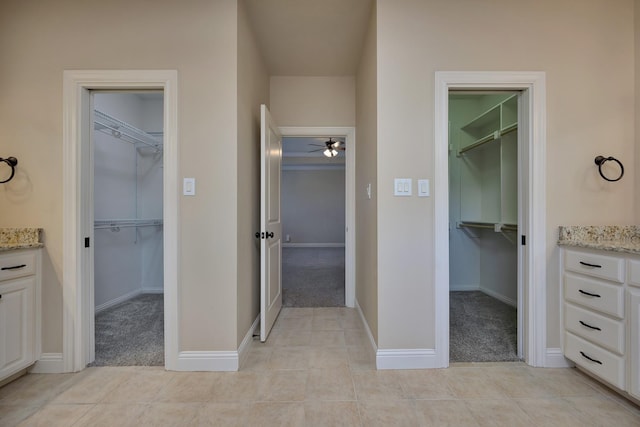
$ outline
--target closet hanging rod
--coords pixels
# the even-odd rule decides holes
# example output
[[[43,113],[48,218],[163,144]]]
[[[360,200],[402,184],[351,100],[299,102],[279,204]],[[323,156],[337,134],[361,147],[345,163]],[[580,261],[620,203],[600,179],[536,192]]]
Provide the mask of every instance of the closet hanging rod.
[[[493,223],[471,222],[459,222],[458,225],[460,227],[473,228],[488,229],[495,230],[497,225],[501,226],[500,227],[500,231],[517,231],[517,224],[505,224]]]
[[[468,151],[472,150],[481,146],[487,143],[500,138],[505,135],[517,130],[518,126],[517,123],[511,125],[477,140],[474,143],[463,148],[458,151],[458,155],[461,155]]]
[[[163,226],[163,219],[117,219],[115,220],[98,220],[94,221],[94,229],[115,229],[133,227]]]
[[[125,122],[98,110],[94,110],[94,123],[96,124],[95,129],[102,132],[134,144],[139,143],[157,150],[162,150],[162,143],[150,134],[135,127]]]

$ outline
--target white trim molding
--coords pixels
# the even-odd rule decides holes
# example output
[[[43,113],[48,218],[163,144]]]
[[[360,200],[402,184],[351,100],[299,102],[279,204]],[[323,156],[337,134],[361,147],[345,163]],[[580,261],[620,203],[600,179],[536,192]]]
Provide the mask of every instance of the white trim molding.
[[[376,353],[376,366],[378,370],[420,369],[437,368],[439,367],[435,349],[378,349]]]
[[[369,339],[370,345],[371,345],[372,355],[376,356],[377,350],[377,345],[363,312],[356,298],[355,303],[355,307],[359,315],[364,326],[365,331]]]
[[[258,315],[249,329],[240,345],[238,349],[239,359],[239,366],[242,366],[246,360],[248,356],[251,345],[252,344],[255,332],[259,325],[260,315]]]
[[[239,355],[238,351],[183,351],[178,354],[176,371],[238,371],[239,367]]]
[[[561,348],[546,348],[546,358],[544,366],[548,368],[569,368],[575,366],[571,361],[565,358]]]
[[[63,357],[62,353],[42,353],[38,361],[29,369],[29,373],[61,373],[65,372],[64,368]]]
[[[523,334],[524,359],[530,366],[543,366],[547,363],[546,350],[546,176],[545,172],[546,140],[546,85],[544,72],[492,72],[437,71],[435,75],[435,169],[434,200],[435,210],[434,223],[435,237],[434,241],[436,258],[434,271],[436,323],[435,349],[438,368],[449,365],[449,230],[448,136],[448,98],[450,89],[477,90],[489,90],[496,89],[522,91],[522,112],[528,116],[527,126],[519,128],[519,135],[526,136],[528,143],[527,152],[521,156],[528,162],[523,165],[529,172],[526,194],[527,199],[522,201],[528,209],[519,230],[528,239],[522,260],[528,266],[522,278],[524,286],[518,301],[518,311],[526,317],[519,322],[519,327],[527,327]]]
[[[65,373],[83,370],[92,356],[93,319],[92,248],[84,248],[85,237],[93,241],[92,211],[91,148],[88,142],[91,132],[91,90],[127,90],[150,89],[162,90],[164,95],[163,186],[163,218],[164,262],[165,368],[171,370],[176,369],[179,349],[178,324],[179,313],[178,264],[180,249],[178,235],[179,196],[178,189],[178,167],[179,161],[178,138],[178,72],[174,70],[66,70],[63,74],[63,287],[63,331],[62,356]]]
[[[348,307],[355,307],[355,252],[356,254],[355,241],[356,224],[355,217],[355,171],[356,133],[354,127],[279,127],[282,137],[325,137],[329,136],[338,137],[342,136],[345,137],[345,144],[348,148],[348,154],[345,161],[345,194],[346,200],[345,211],[345,222],[346,226],[345,239],[345,305]]]

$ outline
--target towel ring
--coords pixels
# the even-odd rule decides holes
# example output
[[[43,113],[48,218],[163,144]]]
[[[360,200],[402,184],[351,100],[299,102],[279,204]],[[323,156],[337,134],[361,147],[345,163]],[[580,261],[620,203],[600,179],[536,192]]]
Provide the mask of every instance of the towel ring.
[[[623,177],[624,173],[624,168],[621,162],[617,159],[613,157],[609,157],[597,156],[594,161],[598,167],[599,173],[603,179],[610,182],[614,182],[619,180]],[[603,164],[608,161],[614,161],[619,165],[620,169],[620,174],[617,178],[611,179],[604,175],[602,169]]]
[[[15,167],[18,163],[18,162],[17,158],[13,157],[9,157],[7,158],[0,158],[0,162],[2,162],[6,163],[10,168],[11,166],[11,173],[9,177],[5,180],[0,181],[0,183],[4,183],[8,182],[14,177],[15,173]]]

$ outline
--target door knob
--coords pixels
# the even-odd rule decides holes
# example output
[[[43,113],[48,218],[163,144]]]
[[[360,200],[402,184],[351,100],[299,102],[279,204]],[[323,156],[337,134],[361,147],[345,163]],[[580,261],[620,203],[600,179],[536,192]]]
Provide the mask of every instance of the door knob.
[[[274,236],[274,232],[267,232],[266,234],[266,238],[273,238]]]

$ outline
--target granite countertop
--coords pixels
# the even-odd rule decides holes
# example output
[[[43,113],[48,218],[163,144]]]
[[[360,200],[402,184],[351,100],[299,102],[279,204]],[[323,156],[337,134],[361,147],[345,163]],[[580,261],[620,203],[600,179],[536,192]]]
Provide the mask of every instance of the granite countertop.
[[[609,251],[640,254],[640,226],[560,226],[558,244],[564,246],[570,246],[588,248]]]
[[[19,249],[34,248],[40,248],[44,246],[40,238],[42,228],[0,228],[0,251],[7,251]]]

